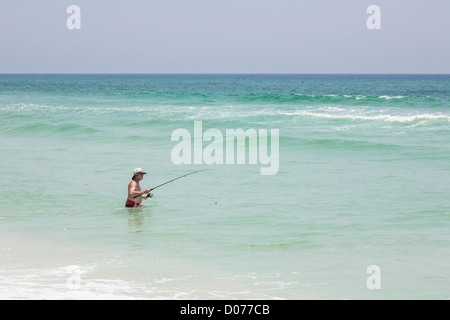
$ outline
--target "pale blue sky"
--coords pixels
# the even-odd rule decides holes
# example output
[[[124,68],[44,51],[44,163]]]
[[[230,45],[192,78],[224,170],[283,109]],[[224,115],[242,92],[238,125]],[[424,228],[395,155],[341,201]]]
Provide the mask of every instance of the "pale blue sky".
[[[450,0],[260,0],[30,0],[15,0],[0,2],[0,73],[450,73]],[[381,30],[370,30],[366,27],[367,7],[374,4],[381,8]],[[81,30],[67,30],[67,6],[77,4],[81,9]]]

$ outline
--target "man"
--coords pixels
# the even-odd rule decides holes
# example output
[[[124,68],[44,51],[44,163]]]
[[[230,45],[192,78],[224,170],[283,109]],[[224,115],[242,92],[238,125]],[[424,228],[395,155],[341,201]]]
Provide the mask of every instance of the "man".
[[[131,180],[128,185],[128,195],[125,207],[130,208],[144,207],[141,205],[142,199],[146,199],[149,198],[143,194],[149,194],[151,190],[147,189],[142,191],[139,182],[143,180],[143,178],[146,173],[141,168],[137,168],[133,170],[133,176]],[[152,197],[151,193],[148,197]]]

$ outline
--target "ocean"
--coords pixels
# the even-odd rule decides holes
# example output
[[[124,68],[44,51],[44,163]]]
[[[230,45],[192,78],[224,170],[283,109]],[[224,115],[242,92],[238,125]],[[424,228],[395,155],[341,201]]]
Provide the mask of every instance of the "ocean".
[[[0,299],[441,299],[450,299],[450,75],[231,75],[0,75],[0,240]],[[230,150],[217,148],[211,155],[223,162],[195,161],[196,148],[192,145],[191,162],[175,163],[174,150],[181,140],[172,138],[179,128],[195,137],[195,125],[201,123],[204,132],[221,133],[224,147],[228,129],[252,130],[261,142],[261,130],[269,132],[267,153],[278,166],[271,174],[262,174],[260,169],[269,166],[260,155],[251,163],[250,137],[226,160]],[[185,177],[154,190],[142,209],[128,210],[124,206],[133,169],[141,166],[148,174],[141,183],[143,188],[150,188],[195,170],[212,169]],[[200,154],[213,143],[203,137]],[[272,130],[279,130],[278,143],[270,139]],[[239,149],[245,157],[243,163],[237,161]]]

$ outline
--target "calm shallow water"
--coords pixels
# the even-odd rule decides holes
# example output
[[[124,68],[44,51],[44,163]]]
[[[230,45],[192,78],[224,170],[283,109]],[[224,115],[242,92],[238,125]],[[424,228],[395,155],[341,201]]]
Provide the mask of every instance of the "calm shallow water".
[[[0,250],[0,297],[5,298],[103,298],[138,299],[196,298],[373,299],[448,299],[450,264],[449,256],[450,178],[450,76],[386,76],[178,75],[4,76],[0,78],[0,128],[1,162],[0,232],[4,244]],[[280,129],[279,170],[275,176],[260,175],[261,164],[174,165],[170,155],[177,142],[171,141],[172,132],[179,128],[194,132],[194,121],[202,121],[204,130],[215,128],[225,134],[226,129]],[[146,201],[144,209],[131,211],[124,208],[127,184],[135,167],[142,167],[148,172],[141,186],[149,188],[191,171],[208,168],[213,170],[190,176],[155,190],[153,199]],[[367,289],[367,268],[372,265],[380,266],[381,290]]]

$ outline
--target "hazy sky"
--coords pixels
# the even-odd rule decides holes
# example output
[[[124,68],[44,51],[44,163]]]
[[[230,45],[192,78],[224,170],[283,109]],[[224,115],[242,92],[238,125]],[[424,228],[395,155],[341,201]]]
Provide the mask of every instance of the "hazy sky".
[[[0,73],[450,73],[450,0],[197,0],[1,0],[0,5]],[[378,5],[381,10],[381,30],[369,30],[365,24],[370,15],[366,11],[370,5]],[[81,10],[81,30],[69,30],[65,21],[71,16],[66,11],[70,5],[78,5]]]

